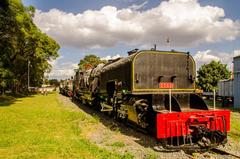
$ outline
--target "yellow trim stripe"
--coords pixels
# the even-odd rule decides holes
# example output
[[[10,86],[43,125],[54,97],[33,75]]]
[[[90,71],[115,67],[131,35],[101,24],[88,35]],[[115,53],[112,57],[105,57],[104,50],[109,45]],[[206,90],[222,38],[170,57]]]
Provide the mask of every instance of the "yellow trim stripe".
[[[160,89],[156,88],[154,89],[136,89],[133,91],[168,91],[169,89],[164,89],[158,88]],[[193,91],[196,89],[170,89],[172,90],[177,90],[181,91],[186,90],[187,91],[192,90]]]

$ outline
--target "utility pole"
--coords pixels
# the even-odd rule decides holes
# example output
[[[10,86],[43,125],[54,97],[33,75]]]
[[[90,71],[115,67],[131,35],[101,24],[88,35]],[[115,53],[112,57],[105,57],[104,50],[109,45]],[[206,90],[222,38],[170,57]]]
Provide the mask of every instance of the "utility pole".
[[[28,87],[27,85],[28,89],[28,93],[29,92],[30,82],[30,60],[28,60]]]
[[[167,46],[167,48],[168,46],[171,51],[171,49],[170,38],[168,36],[166,40]]]

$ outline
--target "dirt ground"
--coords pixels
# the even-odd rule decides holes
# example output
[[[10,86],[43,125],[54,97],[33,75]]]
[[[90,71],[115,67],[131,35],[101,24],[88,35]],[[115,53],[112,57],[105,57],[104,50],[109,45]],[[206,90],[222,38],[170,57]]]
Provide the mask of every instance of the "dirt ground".
[[[231,156],[215,154],[211,152],[199,153],[188,154],[183,151],[170,152],[162,148],[156,142],[151,136],[135,130],[135,128],[124,125],[107,116],[102,113],[92,109],[89,107],[72,102],[69,98],[59,95],[59,99],[63,104],[65,106],[74,111],[81,111],[94,118],[100,122],[93,123],[89,123],[82,121],[79,122],[79,127],[83,128],[81,134],[82,135],[92,142],[111,151],[117,152],[122,154],[128,152],[132,155],[137,159],[152,159],[156,158],[163,159],[169,158],[186,159],[190,158],[209,159],[221,159],[235,158]],[[239,143],[229,139],[228,143],[224,147],[220,146],[219,148],[224,149],[222,150],[227,150],[235,154],[240,155],[240,147]]]

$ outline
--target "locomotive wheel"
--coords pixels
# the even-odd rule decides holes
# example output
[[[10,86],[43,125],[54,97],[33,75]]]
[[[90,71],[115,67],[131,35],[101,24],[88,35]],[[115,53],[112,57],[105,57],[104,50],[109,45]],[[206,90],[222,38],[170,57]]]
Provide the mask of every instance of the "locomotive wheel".
[[[118,119],[118,111],[117,111],[119,107],[118,104],[117,97],[113,97],[113,109],[114,119]]]
[[[92,102],[92,104],[93,108],[97,110],[98,111],[102,110],[101,109],[100,100],[96,97],[95,97]]]
[[[135,102],[133,106],[135,107],[137,115],[138,124],[143,128],[147,128],[148,125],[147,120],[147,116],[146,118],[148,105],[147,102],[147,100],[143,99],[142,99],[135,101]]]

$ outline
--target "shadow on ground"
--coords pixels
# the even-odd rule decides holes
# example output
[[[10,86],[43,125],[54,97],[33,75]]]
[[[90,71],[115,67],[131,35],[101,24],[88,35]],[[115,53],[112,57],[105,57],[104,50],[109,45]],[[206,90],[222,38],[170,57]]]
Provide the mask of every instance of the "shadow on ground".
[[[32,94],[21,94],[17,93],[19,94],[10,94],[0,95],[0,107],[5,107],[10,106],[16,102],[19,101],[21,101],[21,98],[28,97],[32,97],[36,94],[30,93]]]
[[[0,107],[10,106],[12,104],[16,101],[16,98],[7,96],[0,96]]]

